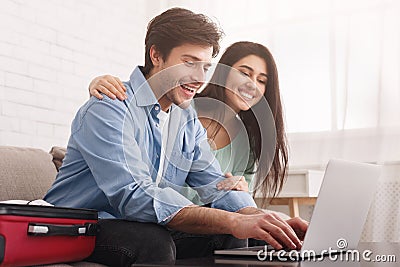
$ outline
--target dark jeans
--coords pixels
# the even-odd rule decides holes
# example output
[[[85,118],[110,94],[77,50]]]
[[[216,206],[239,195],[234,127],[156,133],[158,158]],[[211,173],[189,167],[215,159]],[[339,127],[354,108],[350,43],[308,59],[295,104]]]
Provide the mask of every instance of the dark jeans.
[[[96,237],[96,244],[94,252],[85,260],[104,264],[110,266],[129,266],[133,263],[164,264],[173,265],[176,259],[203,257],[212,256],[215,249],[233,248],[246,246],[246,240],[241,240],[229,235],[200,235],[190,234],[174,231],[170,231],[159,225],[151,223],[143,223],[121,220],[99,220],[100,230]]]

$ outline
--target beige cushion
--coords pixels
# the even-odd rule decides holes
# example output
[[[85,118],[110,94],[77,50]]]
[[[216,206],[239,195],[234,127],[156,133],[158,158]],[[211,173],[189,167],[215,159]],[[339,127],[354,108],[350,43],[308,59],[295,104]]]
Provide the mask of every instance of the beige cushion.
[[[61,166],[66,153],[66,148],[62,147],[55,146],[53,147],[52,147],[50,152],[48,152],[52,155],[53,159],[52,159],[54,164],[56,167],[56,168],[58,172]]]
[[[52,161],[52,156],[48,153],[40,149],[4,146],[0,146],[0,201],[12,199],[21,199],[26,200],[41,199],[50,187],[55,179],[57,172],[56,168]]]

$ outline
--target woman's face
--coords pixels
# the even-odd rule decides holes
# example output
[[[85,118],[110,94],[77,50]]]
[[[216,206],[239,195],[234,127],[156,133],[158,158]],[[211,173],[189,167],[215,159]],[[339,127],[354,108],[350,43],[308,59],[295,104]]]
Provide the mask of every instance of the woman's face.
[[[231,70],[228,75],[226,82],[226,104],[230,106],[235,112],[246,111],[256,104],[261,98],[265,92],[267,81],[267,66],[265,60],[255,55],[250,55],[241,59],[233,65]]]

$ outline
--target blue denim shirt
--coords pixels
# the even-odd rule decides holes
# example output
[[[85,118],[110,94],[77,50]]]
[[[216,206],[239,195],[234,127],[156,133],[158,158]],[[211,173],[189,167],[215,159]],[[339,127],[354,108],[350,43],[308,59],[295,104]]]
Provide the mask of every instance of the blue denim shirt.
[[[65,159],[55,182],[45,196],[45,200],[57,206],[98,209],[100,218],[118,218],[143,222],[168,223],[179,210],[193,204],[179,193],[185,183],[197,190],[204,203],[211,203],[211,207],[234,212],[245,207],[256,206],[250,194],[242,191],[218,191],[215,185],[224,178],[219,166],[208,146],[206,132],[199,121],[193,108],[182,109],[172,104],[170,111],[170,129],[168,143],[164,149],[166,155],[162,181],[156,186],[156,179],[162,143],[157,115],[160,111],[160,106],[139,67],[136,67],[130,77],[130,81],[125,83],[128,98],[124,101],[114,101],[104,96],[103,101],[93,97],[80,108],[73,121]]]

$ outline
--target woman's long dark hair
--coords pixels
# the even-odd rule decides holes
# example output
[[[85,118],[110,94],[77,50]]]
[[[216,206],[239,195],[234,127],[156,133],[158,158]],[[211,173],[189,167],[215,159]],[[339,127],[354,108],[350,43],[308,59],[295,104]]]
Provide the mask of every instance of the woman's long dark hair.
[[[276,136],[276,143],[275,150],[272,156],[261,152],[262,142],[262,136],[259,122],[260,116],[255,114],[258,105],[265,105],[265,101],[260,101],[253,107],[246,111],[240,111],[238,115],[241,119],[246,129],[249,140],[251,156],[255,159],[250,164],[247,171],[254,170],[254,166],[258,166],[255,172],[258,182],[255,184],[260,185],[254,187],[253,196],[260,190],[264,200],[271,199],[277,196],[281,190],[286,177],[286,173],[288,165],[288,147],[285,132],[283,115],[276,64],[269,50],[263,45],[251,42],[236,42],[226,49],[219,62],[230,67],[243,58],[250,55],[254,55],[261,58],[266,62],[268,75],[264,96],[272,113],[275,126]],[[195,97],[207,97],[216,99],[225,103],[226,93],[226,88],[220,85],[225,84],[227,75],[226,71],[218,72],[218,66],[211,81],[201,93]],[[210,135],[212,140],[222,126],[215,121],[206,126],[207,131],[214,122],[214,131]],[[224,112],[220,112],[217,114],[219,122],[223,121]],[[221,77],[214,77],[219,75]]]

